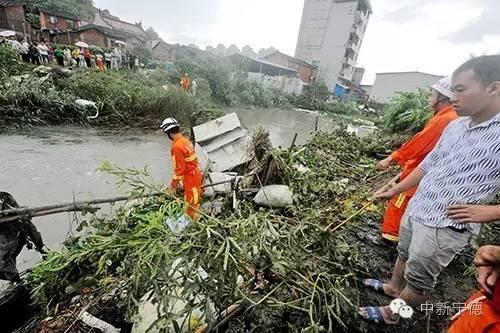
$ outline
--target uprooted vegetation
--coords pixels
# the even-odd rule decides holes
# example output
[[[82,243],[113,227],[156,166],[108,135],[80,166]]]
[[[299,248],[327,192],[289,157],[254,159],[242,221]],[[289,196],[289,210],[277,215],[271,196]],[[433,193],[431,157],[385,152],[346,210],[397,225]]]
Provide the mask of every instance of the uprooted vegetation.
[[[167,116],[172,116],[177,118],[187,126],[193,126],[214,118],[221,113],[210,106],[204,106],[190,95],[183,92],[174,85],[163,85],[159,82],[140,73],[126,71],[101,73],[94,71],[78,70],[70,73],[55,69],[48,74],[44,73],[42,78],[32,75],[24,75],[6,80],[0,90],[0,127],[17,127],[72,124],[79,125],[102,125],[110,127],[131,127],[156,128],[159,120]],[[74,102],[78,99],[85,99],[96,102],[100,115],[95,119],[88,118],[96,113],[96,109],[91,107],[81,107]]]
[[[384,111],[384,129],[390,133],[415,133],[421,130],[430,119],[432,116],[432,111],[428,104],[428,92],[421,89],[416,92],[400,92],[390,100]]]
[[[8,47],[0,47],[0,128],[16,128],[49,125],[73,125],[92,126],[157,128],[157,122],[168,116],[177,117],[185,126],[190,127],[215,118],[221,114],[220,108],[244,106],[291,108],[296,107],[317,110],[332,116],[339,115],[343,117],[356,116],[364,116],[376,121],[378,116],[374,114],[364,114],[358,110],[354,102],[344,102],[330,98],[327,87],[319,82],[307,87],[304,94],[300,96],[288,95],[277,89],[271,88],[262,83],[251,80],[244,68],[232,63],[227,59],[202,55],[179,55],[173,66],[167,71],[160,68],[153,70],[106,72],[102,73],[95,70],[69,70],[56,67],[44,68],[37,73],[33,73],[34,66],[20,63],[15,52]],[[182,91],[179,86],[179,76],[186,72],[190,74],[191,79],[197,83],[196,96]],[[74,102],[78,99],[85,99],[95,102],[100,111],[100,116],[95,119],[87,117],[94,115],[96,111],[93,107],[81,107]]]
[[[372,144],[342,132],[331,135],[319,134],[306,146],[288,151],[267,149],[254,151],[256,159],[246,171],[257,170],[253,185],[258,187],[263,181],[289,185],[295,196],[295,205],[281,210],[256,207],[241,191],[238,195],[238,209],[232,209],[232,195],[225,199],[225,208],[219,216],[203,214],[198,222],[191,224],[179,235],[175,235],[164,225],[164,219],[180,215],[182,207],[176,198],[154,197],[120,208],[111,216],[86,218],[82,225],[87,228],[84,235],[67,243],[61,252],[51,251],[26,279],[34,300],[44,311],[20,332],[44,332],[47,327],[64,332],[86,332],[89,328],[78,319],[79,314],[84,310],[116,326],[131,329],[126,323],[136,321],[141,298],[148,294],[158,308],[158,317],[153,326],[175,332],[177,328],[189,326],[189,331],[204,332],[217,329],[221,332],[335,332],[377,331],[376,327],[360,324],[355,308],[364,302],[364,292],[356,279],[381,271],[381,267],[390,266],[392,259],[387,258],[387,250],[378,250],[367,242],[367,229],[375,232],[383,205],[369,204],[372,191],[391,177],[387,174],[379,176],[374,169],[375,162],[366,151]],[[156,192],[158,188],[143,181],[144,173],[137,170],[123,170],[106,165],[104,169],[119,177],[120,181],[133,185],[132,193]],[[219,314],[227,308],[237,309],[236,316],[225,322]],[[455,284],[471,285],[472,277],[462,277],[458,272]],[[334,227],[348,219],[352,221],[339,230]],[[332,224],[334,232],[325,231],[325,226]]]

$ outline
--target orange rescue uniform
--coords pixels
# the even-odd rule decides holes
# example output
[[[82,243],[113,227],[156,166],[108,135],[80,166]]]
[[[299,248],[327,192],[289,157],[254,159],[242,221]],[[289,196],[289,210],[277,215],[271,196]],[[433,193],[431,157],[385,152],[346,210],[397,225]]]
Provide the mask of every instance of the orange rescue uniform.
[[[173,189],[177,188],[178,184],[182,182],[184,193],[184,197],[187,204],[186,214],[195,219],[200,206],[202,191],[202,176],[194,147],[191,141],[180,134],[176,134],[172,144],[171,151],[174,174],[171,184],[171,188]]]
[[[454,317],[452,324],[447,333],[500,333],[500,283],[497,281],[493,296],[488,296],[483,292],[479,292],[473,295],[466,303],[466,307],[462,312],[462,313]]]
[[[182,76],[181,81],[181,85],[182,89],[186,92],[188,92],[190,88],[190,80],[188,76]]]
[[[452,106],[448,106],[440,109],[430,120],[422,131],[418,133],[410,140],[403,145],[396,151],[391,154],[393,160],[397,162],[403,169],[400,181],[412,173],[415,168],[417,168],[427,155],[435,146],[447,125],[458,117]],[[415,193],[417,188],[415,187],[406,192],[391,198],[388,204],[381,229],[383,238],[395,242],[399,241],[399,231],[401,219],[404,213],[410,199]]]

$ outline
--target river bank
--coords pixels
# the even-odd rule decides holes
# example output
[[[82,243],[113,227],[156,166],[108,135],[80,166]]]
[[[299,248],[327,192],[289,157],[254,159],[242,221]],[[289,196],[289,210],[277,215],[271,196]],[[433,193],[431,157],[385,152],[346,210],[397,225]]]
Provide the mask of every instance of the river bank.
[[[267,224],[252,224],[250,216],[256,216],[257,221],[269,221],[282,237],[295,234],[294,227],[306,233],[303,241],[293,238],[293,242],[312,241],[315,250],[306,256],[314,255],[310,259],[302,258],[302,254],[293,254],[298,248],[281,248],[283,242],[275,240],[272,231],[269,241],[280,248],[272,251],[286,251],[287,255],[279,259],[288,264],[276,267],[293,275],[296,270],[288,266],[292,257],[299,261],[291,267],[300,267],[299,273],[308,276],[303,270],[316,272],[316,255],[326,260],[324,270],[336,281],[338,290],[347,296],[354,306],[378,304],[387,300],[365,290],[355,279],[366,277],[388,277],[396,254],[371,244],[370,240],[377,232],[383,205],[371,208],[344,230],[330,239],[322,237],[320,231],[314,231],[314,225],[322,226],[338,218],[345,218],[360,207],[377,184],[372,182],[361,181],[373,166],[373,159],[358,152],[359,143],[356,138],[337,133],[332,136],[324,136],[305,151],[299,148],[293,151],[290,163],[301,163],[313,170],[311,175],[302,175],[291,169],[285,173],[299,198],[296,208],[281,212],[256,210],[244,204],[238,216],[227,215],[220,220],[204,220],[204,224],[233,239],[243,249],[253,241],[241,234],[237,226],[242,223],[266,236]],[[79,199],[90,193],[114,194],[114,178],[94,172],[103,157],[124,167],[135,166],[142,169],[142,162],[148,161],[153,178],[163,180],[168,179],[168,144],[160,134],[150,133],[121,136],[117,133],[75,128],[43,128],[27,136],[2,137],[0,149],[16,156],[7,161],[5,170],[18,170],[13,173],[2,175],[1,183],[17,188],[20,169],[25,178],[22,182],[20,195],[28,198],[36,204],[46,204],[49,196],[56,198],[77,194]],[[466,255],[449,267],[432,297],[434,303],[463,301],[475,285],[473,275],[463,273],[468,270],[473,250],[468,248]],[[267,332],[283,331],[288,324],[282,315],[292,320],[296,327],[307,327],[312,324],[305,318],[298,320],[298,313],[286,311],[270,312],[265,316],[267,306],[263,303],[259,310],[246,313],[226,328],[226,332],[237,332],[249,322]],[[339,319],[349,324],[347,329],[334,324],[338,331],[352,331],[353,327],[362,332],[427,332],[427,317],[420,315],[398,327],[379,329],[356,319],[352,308],[343,304]],[[223,258],[214,258],[216,253],[206,253],[198,258],[202,267],[213,267],[208,271],[216,275],[216,280],[235,283],[215,268]],[[47,218],[46,223],[52,227],[42,232],[42,220],[35,220],[43,235],[50,238],[64,234],[60,226],[71,221],[71,216],[63,215],[61,225]],[[66,285],[79,285],[78,275],[66,281],[62,270],[56,278],[58,288],[72,295],[80,294],[77,290]],[[234,267],[230,258],[228,271],[240,272],[252,257],[240,256],[233,248],[230,252],[237,260]],[[433,315],[430,322],[431,332],[437,332],[447,325],[448,317]],[[160,231],[165,238],[153,238],[170,251],[187,251],[170,242],[167,231]],[[100,278],[107,283],[125,278],[112,267]],[[114,208],[103,214],[111,227],[122,215]],[[280,277],[277,281],[270,279],[270,285],[257,294],[257,300],[279,286]],[[285,292],[274,295],[282,299],[296,298]],[[157,207],[149,205],[142,207],[155,215]],[[313,311],[319,323],[323,323],[321,312]],[[188,236],[188,244],[204,240]],[[92,266],[94,255],[85,258]],[[304,128],[304,121],[298,121],[298,128]],[[63,253],[76,250],[71,245]],[[92,279],[87,287],[94,290]],[[202,230],[192,229],[193,236]],[[131,229],[122,229],[130,236]],[[252,293],[256,291],[250,287],[248,298]],[[313,273],[309,278],[321,278]],[[210,290],[215,286],[209,285],[204,286]],[[259,262],[266,258],[257,256]]]
[[[0,160],[2,171],[0,175],[1,190],[11,193],[21,205],[36,206],[68,201],[73,199],[84,200],[99,197],[111,197],[121,193],[117,190],[112,177],[101,174],[96,170],[105,160],[125,168],[134,167],[141,169],[147,166],[154,180],[166,184],[170,178],[172,173],[169,153],[170,142],[159,130],[118,129],[108,129],[100,127],[60,126],[44,126],[30,129],[10,130],[0,136]],[[314,113],[300,111],[256,108],[226,108],[223,113],[237,112],[245,128],[251,130],[261,126],[269,131],[272,143],[276,147],[289,147],[296,132],[298,145],[302,145],[314,136],[317,117]],[[58,249],[74,228],[72,213],[37,218],[36,223],[50,248]],[[35,252],[24,250],[18,260],[20,271],[30,268],[41,258]],[[111,213],[111,209],[104,212]]]

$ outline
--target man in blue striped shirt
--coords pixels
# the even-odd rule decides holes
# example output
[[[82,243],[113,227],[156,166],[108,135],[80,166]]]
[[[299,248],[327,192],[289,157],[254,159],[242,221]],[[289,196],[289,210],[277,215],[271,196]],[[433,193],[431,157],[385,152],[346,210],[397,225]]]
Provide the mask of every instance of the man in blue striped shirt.
[[[500,206],[482,206],[493,201],[500,190],[500,55],[473,58],[458,68],[453,75],[452,86],[454,97],[452,101],[459,118],[448,126],[434,149],[413,173],[387,192],[377,192],[375,196],[382,199],[388,199],[418,185],[418,189],[407,210],[407,216],[403,219],[400,230],[399,254],[391,280],[387,283],[371,279],[364,281],[364,285],[383,293],[388,296],[401,299],[409,305],[415,308],[422,304],[436,285],[438,276],[442,271],[467,244],[472,236],[479,233],[481,224],[500,218]],[[401,314],[388,306],[360,308],[360,313],[365,319],[390,324],[397,323]]]

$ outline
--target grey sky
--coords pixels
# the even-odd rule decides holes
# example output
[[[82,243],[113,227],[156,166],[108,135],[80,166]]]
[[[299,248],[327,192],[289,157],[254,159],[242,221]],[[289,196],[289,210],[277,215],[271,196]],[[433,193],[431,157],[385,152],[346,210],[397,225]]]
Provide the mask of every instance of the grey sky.
[[[445,75],[451,73],[453,69],[472,55],[500,52],[500,26],[497,22],[497,16],[500,11],[500,0],[371,0],[374,12],[371,18],[358,62],[367,69],[365,83],[373,82],[375,72],[416,70]],[[114,14],[128,21],[142,21],[145,27],[152,26],[166,42],[190,44],[195,43],[203,48],[207,45],[215,46],[220,42],[228,46],[233,43],[241,48],[248,44],[256,50],[273,46],[293,56],[301,19],[303,0],[148,0],[141,2],[129,0],[95,0],[98,7],[108,9]]]

